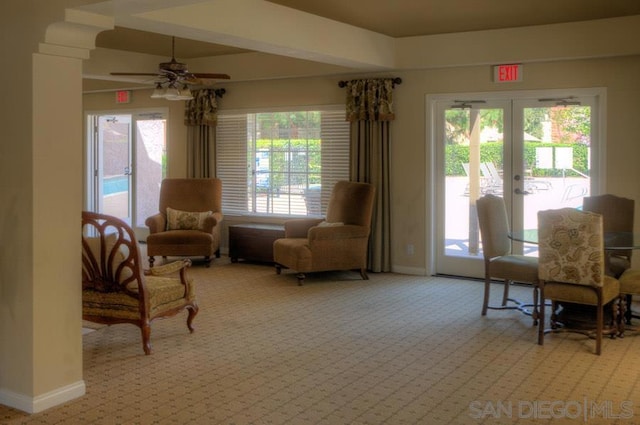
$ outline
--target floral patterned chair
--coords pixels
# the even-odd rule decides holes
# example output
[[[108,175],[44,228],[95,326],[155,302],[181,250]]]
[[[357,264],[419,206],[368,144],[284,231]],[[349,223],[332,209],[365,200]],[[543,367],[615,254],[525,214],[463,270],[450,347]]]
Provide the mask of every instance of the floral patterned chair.
[[[187,269],[192,263],[187,259],[156,267],[143,273],[139,250],[133,230],[123,221],[112,216],[84,211],[82,215],[82,293],[83,319],[92,322],[106,324],[130,323],[140,327],[145,355],[151,353],[150,335],[152,322],[155,318],[172,316],[184,310],[188,310],[187,326],[191,333],[194,329],[192,323],[198,311],[193,280],[187,277]]]
[[[600,214],[569,208],[553,210],[538,211],[539,256],[540,319],[538,337],[538,343],[543,346],[545,333],[544,320],[544,305],[546,298],[552,301],[551,316],[550,320],[552,330],[562,328],[561,324],[558,320],[557,308],[559,303],[567,303],[591,306],[596,307],[595,334],[596,345],[595,353],[600,355],[605,321],[604,306],[611,303],[612,315],[608,332],[614,337],[617,332],[617,318],[619,306],[620,284],[618,280],[605,274],[603,231],[603,220]],[[565,327],[564,329],[593,335],[593,329],[584,329]]]

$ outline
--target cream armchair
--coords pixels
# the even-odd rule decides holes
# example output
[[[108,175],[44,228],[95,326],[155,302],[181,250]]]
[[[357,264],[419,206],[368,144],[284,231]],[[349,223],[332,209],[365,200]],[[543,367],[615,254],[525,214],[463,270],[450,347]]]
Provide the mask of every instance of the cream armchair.
[[[145,223],[151,231],[146,241],[150,268],[154,263],[154,256],[177,256],[181,257],[196,256],[203,256],[207,267],[210,263],[212,255],[220,256],[220,230],[223,217],[221,205],[222,191],[222,185],[221,180],[215,178],[164,179],[161,184],[159,202],[159,212],[148,218]]]
[[[327,209],[326,219],[296,219],[285,222],[285,237],[274,241],[274,258],[277,273],[280,274],[283,267],[297,271],[298,284],[303,285],[305,273],[338,270],[359,270],[362,278],[369,279],[366,272],[368,245],[375,194],[374,186],[364,183],[341,181],[334,186]]]

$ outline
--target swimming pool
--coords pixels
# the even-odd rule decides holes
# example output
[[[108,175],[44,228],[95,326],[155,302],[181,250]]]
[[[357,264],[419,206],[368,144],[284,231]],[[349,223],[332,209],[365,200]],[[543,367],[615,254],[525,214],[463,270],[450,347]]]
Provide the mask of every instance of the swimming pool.
[[[103,195],[107,195],[125,192],[129,190],[129,176],[112,176],[110,177],[105,177],[103,180]]]

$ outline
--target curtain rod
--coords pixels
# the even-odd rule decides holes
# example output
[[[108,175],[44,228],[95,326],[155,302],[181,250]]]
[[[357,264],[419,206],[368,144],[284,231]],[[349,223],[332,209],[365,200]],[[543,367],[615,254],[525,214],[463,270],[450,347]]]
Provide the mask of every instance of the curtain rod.
[[[393,78],[393,84],[396,85],[396,84],[398,85],[402,83],[402,79],[399,77],[395,77],[397,78]],[[340,88],[344,88],[347,85],[348,81],[346,81],[342,80],[344,81],[339,81],[338,84]]]
[[[199,88],[192,89],[195,91],[206,90],[210,92],[213,92],[216,97],[222,98],[226,91],[224,88],[220,88],[216,89],[212,88],[201,87]]]

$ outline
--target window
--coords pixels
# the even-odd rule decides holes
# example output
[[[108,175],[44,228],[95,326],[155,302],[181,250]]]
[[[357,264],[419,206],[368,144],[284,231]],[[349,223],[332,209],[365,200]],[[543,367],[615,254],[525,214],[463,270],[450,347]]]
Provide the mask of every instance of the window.
[[[218,118],[217,133],[217,175],[223,182],[223,209],[226,214],[247,214],[288,216],[323,215],[332,189],[336,181],[349,179],[349,124],[345,120],[345,112],[343,108],[301,111],[242,113],[221,113]]]

